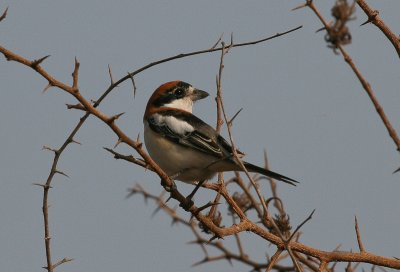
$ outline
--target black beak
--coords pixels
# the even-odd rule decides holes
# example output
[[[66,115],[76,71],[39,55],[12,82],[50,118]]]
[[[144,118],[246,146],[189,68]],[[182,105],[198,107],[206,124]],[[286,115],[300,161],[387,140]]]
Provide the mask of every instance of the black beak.
[[[209,96],[209,93],[206,92],[198,89],[194,89],[192,95],[192,101],[195,101],[203,99]]]

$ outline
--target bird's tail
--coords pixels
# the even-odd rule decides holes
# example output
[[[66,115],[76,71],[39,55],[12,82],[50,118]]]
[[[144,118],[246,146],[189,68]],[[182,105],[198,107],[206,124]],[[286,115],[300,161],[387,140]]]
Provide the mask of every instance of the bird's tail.
[[[270,177],[274,179],[279,180],[292,185],[295,186],[297,185],[295,184],[300,182],[290,178],[266,169],[260,167],[247,162],[242,162],[244,163],[244,165],[249,172],[254,172]]]

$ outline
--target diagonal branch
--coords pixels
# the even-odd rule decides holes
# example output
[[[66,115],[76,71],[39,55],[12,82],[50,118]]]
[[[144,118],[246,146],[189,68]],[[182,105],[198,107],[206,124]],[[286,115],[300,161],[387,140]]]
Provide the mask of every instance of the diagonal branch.
[[[393,127],[388,118],[383,108],[380,104],[371,86],[361,73],[350,56],[340,43],[335,45],[340,51],[346,63],[348,64],[355,74],[369,97],[389,134],[396,146],[398,151],[400,151],[400,139],[396,131]],[[306,4],[315,14],[319,19],[326,29],[329,35],[331,27],[321,14],[315,5],[313,1],[307,0]]]
[[[379,15],[379,11],[375,10],[374,10],[369,6],[365,0],[356,0],[357,3],[360,7],[365,13],[368,17],[367,23],[371,22],[380,29],[390,42],[391,42],[395,49],[399,57],[400,57],[400,38],[394,33],[391,30],[380,17]]]

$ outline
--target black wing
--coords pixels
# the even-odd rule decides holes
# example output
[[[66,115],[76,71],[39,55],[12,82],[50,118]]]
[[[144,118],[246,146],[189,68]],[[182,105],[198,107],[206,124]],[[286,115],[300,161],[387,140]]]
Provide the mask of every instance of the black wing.
[[[200,151],[219,158],[223,158],[230,157],[232,153],[232,149],[231,145],[210,126],[192,114],[184,111],[168,110],[164,110],[156,113],[165,117],[170,116],[187,123],[191,126],[195,128],[195,130],[181,134],[177,133],[165,123],[156,122],[154,118],[150,117],[148,121],[150,128],[156,132],[161,134],[166,138],[180,145],[196,149]]]

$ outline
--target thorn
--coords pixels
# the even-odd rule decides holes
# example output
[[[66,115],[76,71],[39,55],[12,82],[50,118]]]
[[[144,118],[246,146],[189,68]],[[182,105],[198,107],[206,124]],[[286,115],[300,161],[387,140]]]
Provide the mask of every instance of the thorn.
[[[77,59],[75,55],[74,64],[74,69],[72,74],[73,82],[73,86],[72,86],[75,92],[78,92],[78,76],[80,64]]]
[[[111,123],[118,119],[119,119],[119,117],[123,115],[124,113],[125,115],[125,112],[121,112],[123,113],[120,113],[111,117],[108,122]]]
[[[128,74],[131,80],[133,87],[133,96],[135,100],[135,98],[137,89],[133,75],[133,73],[132,75],[129,71]]]
[[[111,149],[106,147],[105,147],[102,148],[111,153],[115,152]]]
[[[207,243],[211,243],[213,240],[218,239],[223,239],[223,238],[219,236],[216,234],[210,238]]]
[[[9,7],[8,6],[0,17],[0,21],[4,20],[6,18]]]
[[[139,132],[136,139],[136,142],[140,142],[140,132]],[[399,169],[400,171],[400,168]]]
[[[69,258],[63,258],[63,259],[54,264],[53,264],[52,268],[54,269],[62,264],[73,261],[75,259]]]
[[[70,178],[68,175],[61,171],[57,170],[54,172],[64,176],[68,178]]]
[[[170,199],[172,199],[172,196],[169,196],[165,202],[165,203],[169,202]]]
[[[46,55],[48,56],[45,56],[39,59],[33,61],[30,66],[34,68],[41,64],[41,63],[49,57],[50,57],[50,55]]]
[[[79,103],[74,105],[72,104],[65,104],[67,107],[67,109],[76,109],[84,111],[86,111],[83,105]]]
[[[315,31],[315,33],[317,33],[321,31],[326,30],[326,27],[324,26],[320,28]]]
[[[358,224],[357,216],[355,216],[355,228],[357,239],[358,244],[360,252],[361,253],[365,252],[365,249],[361,239],[361,237]]]
[[[121,142],[122,144],[122,140],[120,137],[114,146],[114,150]],[[105,150],[109,150],[107,151],[112,152],[111,150],[107,149]]]
[[[47,86],[43,89],[42,94],[43,94],[52,87],[54,86],[49,82]]]
[[[204,205],[200,207],[196,210],[196,213],[198,213],[210,207],[216,206],[220,204],[221,203],[216,203],[209,201],[211,202],[209,202]]]
[[[231,32],[230,39],[230,44],[228,48],[228,51],[233,45],[233,32]]]
[[[300,5],[290,10],[293,11],[298,10],[308,6],[308,5],[307,1],[306,3]]]
[[[229,126],[232,126],[232,123],[234,120],[239,114],[243,109],[242,107],[241,109],[237,111],[237,112],[231,119],[228,123]]]
[[[394,174],[400,171],[400,167],[392,173],[393,174]]]
[[[128,193],[126,197],[124,198],[129,198],[133,196],[133,195],[137,193],[137,191],[133,188],[129,189],[127,189],[128,191]]]
[[[193,241],[186,242],[186,244],[190,244],[188,245],[193,244],[201,244],[201,241],[197,240],[193,240]]]
[[[171,222],[171,226],[175,226],[174,225],[179,223],[178,219],[174,218],[173,218]]]
[[[372,15],[368,17],[367,21],[366,21],[359,26],[363,26],[369,23],[374,21],[379,14],[379,11],[378,10],[374,10],[372,14],[370,14]]]
[[[233,265],[232,260],[229,256],[227,259],[227,260],[232,267]]]
[[[59,151],[58,150],[51,148],[48,146],[44,145],[42,148],[42,150],[47,150],[51,151],[55,153]]]
[[[217,41],[210,49],[211,50],[215,49],[219,43],[221,41],[224,34],[223,32],[219,37]]]
[[[80,145],[83,145],[81,143],[73,139],[71,139],[70,142],[73,143]]]
[[[364,23],[360,24],[360,27],[365,25],[371,22],[370,18],[369,20],[368,18]]]
[[[208,260],[208,259],[206,256],[204,259],[193,264],[191,267],[199,266],[200,265],[207,262]]]
[[[159,205],[153,212],[151,216],[152,218],[163,208]]]
[[[111,85],[114,85],[114,80],[113,79],[112,72],[110,64],[108,64],[108,70],[110,79]]]
[[[38,186],[44,188],[54,188],[52,186],[44,184],[36,183],[32,183],[32,185]]]

